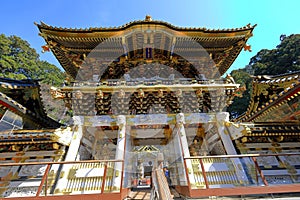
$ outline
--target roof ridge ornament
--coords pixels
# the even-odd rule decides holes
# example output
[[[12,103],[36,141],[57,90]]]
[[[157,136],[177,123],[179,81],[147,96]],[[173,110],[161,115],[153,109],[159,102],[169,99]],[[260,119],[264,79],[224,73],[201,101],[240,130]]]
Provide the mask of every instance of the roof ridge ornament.
[[[146,15],[145,17],[145,21],[149,21],[147,22],[152,21],[152,17],[150,15]]]

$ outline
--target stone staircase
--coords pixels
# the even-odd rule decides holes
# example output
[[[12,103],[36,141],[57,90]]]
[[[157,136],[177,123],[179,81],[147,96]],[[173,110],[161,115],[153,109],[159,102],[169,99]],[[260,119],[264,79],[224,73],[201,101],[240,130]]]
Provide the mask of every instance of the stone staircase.
[[[151,196],[151,189],[136,189],[132,191],[131,191],[128,197],[126,198],[129,200],[129,199],[131,200],[135,199],[142,200],[150,200]],[[171,193],[172,195],[172,199],[176,199],[178,200],[182,199],[180,195],[174,188],[170,188]]]
[[[128,200],[131,199],[129,200],[133,199],[144,200],[144,199],[146,200],[150,200],[151,192],[151,190],[149,189],[136,189],[130,192],[128,197],[127,198]]]

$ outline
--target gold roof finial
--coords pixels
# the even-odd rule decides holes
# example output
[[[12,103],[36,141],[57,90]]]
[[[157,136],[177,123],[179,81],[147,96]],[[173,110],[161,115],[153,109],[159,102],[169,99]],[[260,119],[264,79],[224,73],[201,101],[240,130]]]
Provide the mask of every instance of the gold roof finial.
[[[146,21],[152,21],[152,17],[150,15],[146,15],[145,20]]]

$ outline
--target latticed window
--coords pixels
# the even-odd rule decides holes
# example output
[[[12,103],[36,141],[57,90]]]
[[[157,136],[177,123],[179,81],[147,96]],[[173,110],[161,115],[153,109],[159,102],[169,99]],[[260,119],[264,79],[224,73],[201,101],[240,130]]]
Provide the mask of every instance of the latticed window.
[[[0,131],[10,130],[12,131],[16,129],[22,129],[23,125],[23,122],[22,117],[8,110],[6,110],[0,121]]]

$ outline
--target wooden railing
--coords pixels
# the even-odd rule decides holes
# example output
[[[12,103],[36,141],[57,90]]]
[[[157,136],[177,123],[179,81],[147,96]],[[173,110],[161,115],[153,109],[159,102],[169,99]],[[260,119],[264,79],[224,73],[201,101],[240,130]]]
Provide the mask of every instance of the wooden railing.
[[[157,197],[152,199],[155,200],[153,199],[165,200],[169,200],[173,199],[171,194],[167,180],[164,174],[164,173],[161,168],[158,168],[152,172],[153,189],[155,192],[155,197]]]
[[[160,198],[159,191],[159,187],[157,181],[157,179],[156,170],[153,170],[151,174],[152,180],[151,179],[152,183],[151,193],[150,200],[159,200]]]
[[[300,169],[296,168],[286,161],[281,160],[290,156],[295,156],[299,157],[300,153],[284,153],[282,154],[256,154],[234,155],[203,156],[189,157],[184,160],[186,166],[187,161],[192,164],[192,169],[187,168],[186,172],[193,173],[194,180],[188,179],[189,192],[191,197],[210,196],[221,196],[240,195],[255,194],[278,193],[300,192]],[[264,165],[263,160],[269,160],[276,159],[281,166]],[[280,179],[281,175],[283,177],[290,177],[290,181],[283,179],[285,178]],[[274,178],[278,178],[277,182]]]
[[[103,168],[103,176],[101,176],[102,183],[98,193],[102,194],[105,193],[109,193],[110,191],[105,190],[107,186],[106,180],[108,175],[108,166],[114,166],[114,163],[121,162],[123,167],[124,165],[124,161],[122,160],[84,160],[80,161],[69,161],[47,162],[37,162],[15,163],[0,163],[0,168],[4,167],[23,166],[43,165],[47,165],[44,173],[42,177],[39,179],[40,183],[36,192],[36,197],[43,196],[52,195],[56,195],[54,194],[50,194],[48,193],[49,185],[48,181],[49,173],[50,170],[52,165],[65,165],[69,164],[74,165],[95,164],[99,164],[104,167]],[[121,179],[118,192],[116,193],[121,193],[123,179]],[[119,176],[123,177],[123,171],[117,176]],[[44,188],[44,192],[42,195],[43,187]],[[19,180],[15,178],[14,178],[14,180]],[[12,181],[10,180],[5,180],[8,181]],[[108,184],[112,184],[112,182]],[[114,193],[116,192],[114,189]],[[36,191],[32,191],[33,193]],[[113,173],[115,173],[114,170]]]
[[[186,173],[193,173],[194,180],[188,179],[189,197],[219,196],[243,195],[254,194],[281,193],[300,192],[300,172],[299,165],[292,165],[292,158],[298,160],[300,153],[288,153],[284,154],[258,154],[236,155],[202,156],[184,158],[185,166],[189,167],[187,164],[187,159],[192,165],[192,169],[186,169]],[[83,161],[72,161],[50,162],[38,162],[16,163],[4,163],[0,164],[0,168],[4,167],[42,165],[46,166],[45,172],[39,179],[40,182],[36,192],[35,196],[39,197],[44,196],[56,196],[54,191],[49,194],[51,184],[48,179],[50,170],[52,165],[65,165],[69,164],[74,165],[78,164],[99,163],[103,165],[103,172],[101,186],[97,192],[97,196],[106,194],[112,196],[117,193],[121,194],[122,182],[121,180],[119,192],[110,193],[110,191],[105,189],[107,187],[106,177],[111,176],[112,170],[108,170],[108,166],[119,161],[124,166],[123,160],[87,160]],[[161,169],[155,171],[156,175],[157,188],[161,199],[166,199],[170,198],[170,193],[167,182]],[[278,170],[287,174],[285,175],[291,177],[292,182],[287,182],[283,179],[274,180],[270,179],[272,170],[277,170],[278,178],[282,175]],[[264,162],[263,158],[276,158],[281,165],[275,167],[270,164],[264,166]],[[123,177],[123,171],[119,176]],[[217,167],[222,165],[221,169]],[[121,195],[115,197],[118,199]],[[286,158],[285,162],[282,161]]]

